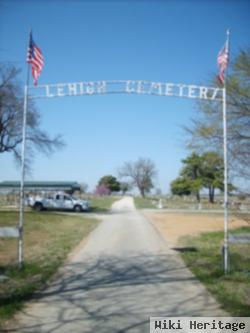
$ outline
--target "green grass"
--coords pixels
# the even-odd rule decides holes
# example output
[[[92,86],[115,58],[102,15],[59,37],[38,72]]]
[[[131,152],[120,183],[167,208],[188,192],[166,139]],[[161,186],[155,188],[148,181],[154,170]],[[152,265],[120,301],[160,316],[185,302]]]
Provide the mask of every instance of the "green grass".
[[[135,204],[138,209],[147,209],[158,208],[159,200],[161,200],[162,208],[167,209],[198,209],[198,205],[197,200],[193,197],[184,198],[176,196],[172,197],[156,196],[152,196],[154,197],[144,197],[146,198],[139,197],[135,197]],[[202,200],[202,209],[206,209],[210,210],[217,209],[222,209],[221,205],[217,204],[211,204],[206,201],[208,200]]]
[[[0,239],[0,273],[8,278],[4,281],[0,282],[0,328],[5,319],[9,319],[18,310],[22,307],[23,302],[31,297],[35,290],[43,287],[48,280],[57,270],[65,260],[69,252],[85,237],[95,228],[98,222],[98,220],[88,219],[81,214],[69,215],[65,215],[56,213],[44,212],[39,213],[35,212],[26,212],[25,217],[24,240],[24,256],[25,262],[24,266],[20,271],[17,267],[16,260],[17,239]],[[0,226],[13,226],[17,224],[18,218],[18,212],[0,212]]]
[[[146,198],[138,197],[134,197],[134,202],[137,209],[155,208],[156,208],[159,201],[160,200],[156,198],[144,197]]]
[[[111,196],[93,196],[90,198],[91,206],[91,212],[108,212],[110,209],[112,204],[116,201],[120,199],[119,197]]]
[[[250,244],[230,244],[230,273],[224,276],[221,248],[223,241],[223,232],[214,232],[212,233],[206,233],[196,237],[186,237],[181,240],[180,246],[187,249],[187,251],[183,251],[181,254],[186,264],[197,277],[201,281],[205,284],[208,289],[222,305],[225,310],[229,312],[233,316],[250,316]],[[250,227],[243,227],[231,232],[232,233],[250,233]],[[189,246],[196,249],[196,251],[188,251]]]

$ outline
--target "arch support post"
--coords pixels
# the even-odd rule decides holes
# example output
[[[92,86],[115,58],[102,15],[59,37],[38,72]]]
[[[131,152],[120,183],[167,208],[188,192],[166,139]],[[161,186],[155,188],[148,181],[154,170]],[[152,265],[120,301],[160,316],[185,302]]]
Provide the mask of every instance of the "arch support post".
[[[228,233],[228,161],[227,154],[228,156],[227,147],[227,124],[226,103],[226,89],[224,86],[222,93],[222,100],[223,122],[223,145],[224,167],[224,235],[223,250],[223,254],[224,272],[226,275],[229,271],[229,254]]]

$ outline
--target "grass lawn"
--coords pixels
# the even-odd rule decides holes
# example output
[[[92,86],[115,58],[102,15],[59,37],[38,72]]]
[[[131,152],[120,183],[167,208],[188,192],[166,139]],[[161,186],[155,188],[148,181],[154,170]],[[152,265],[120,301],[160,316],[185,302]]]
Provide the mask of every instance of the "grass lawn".
[[[225,310],[229,312],[233,316],[250,316],[250,244],[230,244],[230,274],[225,276],[223,270],[223,264],[221,250],[221,246],[223,242],[223,232],[208,232],[195,237],[187,237],[182,238],[179,245],[187,250],[181,252],[182,257],[187,265],[196,276],[200,280],[205,284],[207,288],[223,306]],[[239,233],[250,233],[250,227],[243,227],[229,232],[232,234]],[[189,247],[191,251],[187,251]]]
[[[157,204],[159,203],[159,199],[155,198],[145,197],[146,198],[138,197],[134,197],[134,202],[137,209],[156,208],[157,208]]]
[[[91,204],[91,212],[100,212],[100,213],[104,212],[104,213],[109,211],[113,203],[118,200],[122,198],[119,197],[111,196],[92,196],[88,198],[90,200]]]
[[[140,197],[135,197],[135,204],[138,209],[151,209],[158,208],[159,204],[160,199],[161,200],[161,204],[163,209],[181,209],[194,210],[198,210],[199,206],[195,197],[184,197],[184,198],[176,196],[171,197],[161,196],[149,196],[144,198]],[[201,208],[204,210],[219,210],[223,211],[223,209],[222,205],[218,202],[213,204],[209,203],[207,199],[202,198],[201,203]]]
[[[4,280],[0,280],[0,328],[4,320],[11,318],[15,311],[20,309],[24,300],[28,299],[34,291],[44,286],[46,281],[53,275],[66,259],[69,252],[98,225],[98,221],[84,217],[84,214],[66,215],[48,212],[28,212],[25,213],[24,246],[24,254],[25,264],[22,270],[18,270],[16,266],[17,248],[17,239],[0,239],[0,275],[7,278]],[[18,212],[8,211],[10,212],[0,212],[0,226],[16,226],[18,219]]]

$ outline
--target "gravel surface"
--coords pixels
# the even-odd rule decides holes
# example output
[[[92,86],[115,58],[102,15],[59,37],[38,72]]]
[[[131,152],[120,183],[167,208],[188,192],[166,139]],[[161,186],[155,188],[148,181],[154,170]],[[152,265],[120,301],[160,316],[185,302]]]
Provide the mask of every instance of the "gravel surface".
[[[41,332],[52,333],[87,333],[149,332],[149,316],[226,316],[219,306],[203,287],[185,267],[182,261],[145,217],[135,210],[132,198],[126,197],[113,204],[112,211],[94,231],[68,264],[60,272],[60,276],[45,290],[36,296],[17,317],[17,326],[9,332],[36,333]]]

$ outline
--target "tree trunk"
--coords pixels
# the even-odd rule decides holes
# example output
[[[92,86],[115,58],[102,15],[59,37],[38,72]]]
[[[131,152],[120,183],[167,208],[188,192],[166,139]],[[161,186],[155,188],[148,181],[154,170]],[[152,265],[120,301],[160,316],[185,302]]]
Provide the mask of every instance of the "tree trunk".
[[[145,193],[144,188],[140,188],[140,193],[143,198],[145,198]]]
[[[200,203],[200,194],[198,190],[196,193],[197,202]]]
[[[209,201],[210,203],[214,203],[214,188],[215,187],[211,186],[209,188]]]

